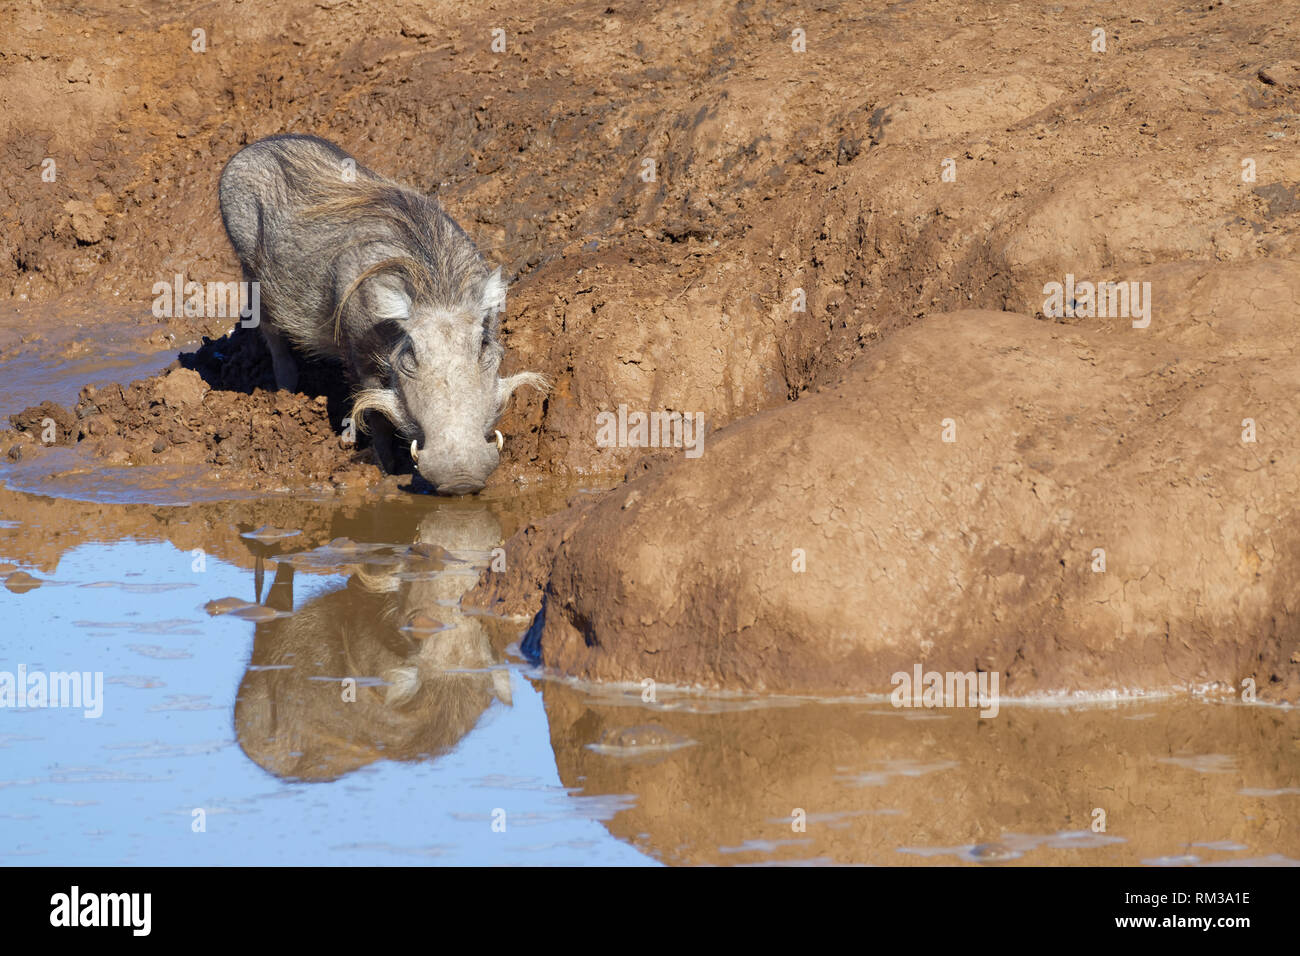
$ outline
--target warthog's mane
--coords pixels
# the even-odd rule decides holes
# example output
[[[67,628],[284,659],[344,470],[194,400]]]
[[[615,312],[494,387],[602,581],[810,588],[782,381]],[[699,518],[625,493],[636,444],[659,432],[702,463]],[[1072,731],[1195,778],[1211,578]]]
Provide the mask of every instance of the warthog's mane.
[[[335,341],[340,337],[341,317],[353,295],[369,279],[386,274],[402,279],[414,305],[440,307],[482,321],[480,291],[490,272],[471,238],[448,216],[436,199],[358,166],[352,179],[345,178],[338,158],[314,151],[280,157],[288,181],[301,197],[303,215],[335,228],[341,234],[361,232],[359,237],[340,244],[338,252],[378,242],[404,250],[371,265],[354,278],[337,301],[334,314]],[[386,227],[380,235],[365,225]]]

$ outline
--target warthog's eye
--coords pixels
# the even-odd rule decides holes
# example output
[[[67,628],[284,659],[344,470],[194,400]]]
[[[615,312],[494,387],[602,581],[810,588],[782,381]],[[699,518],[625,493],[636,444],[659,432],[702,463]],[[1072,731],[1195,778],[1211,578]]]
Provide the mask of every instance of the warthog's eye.
[[[395,368],[402,374],[408,376],[414,375],[416,371],[417,363],[413,350],[409,344],[400,350],[396,357],[394,364]]]
[[[503,352],[500,343],[494,340],[490,331],[484,327],[480,339],[480,363],[486,368],[492,367],[495,362],[499,362]]]

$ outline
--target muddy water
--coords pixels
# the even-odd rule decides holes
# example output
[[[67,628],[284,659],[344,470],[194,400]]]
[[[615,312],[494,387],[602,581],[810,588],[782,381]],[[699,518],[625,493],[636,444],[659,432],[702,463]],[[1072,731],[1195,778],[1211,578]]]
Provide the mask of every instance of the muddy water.
[[[492,494],[470,501],[445,501],[387,488],[358,499],[288,497],[186,502],[186,489],[142,474],[31,492],[0,488],[0,564],[11,563],[0,592],[0,671],[102,673],[101,716],[75,708],[0,708],[0,859],[7,863],[608,863],[1139,864],[1283,863],[1300,860],[1300,713],[1278,709],[1182,700],[1059,708],[1007,703],[989,720],[971,711],[899,711],[884,702],[712,696],[660,688],[653,702],[638,688],[584,687],[540,673],[518,654],[523,623],[461,612],[459,597],[523,521],[561,507],[574,488]],[[114,502],[83,501],[97,491]]]
[[[173,346],[165,350],[149,352],[130,350],[112,351],[92,359],[82,358],[53,363],[44,355],[20,356],[4,364],[5,388],[0,395],[0,418],[46,400],[67,405],[74,405],[81,386],[90,385],[98,387],[113,382],[129,382],[154,374],[175,360],[177,352]]]
[[[3,364],[3,387],[0,391],[0,421],[6,422],[9,415],[46,400],[74,406],[79,390],[85,385],[100,386],[115,382],[128,383],[151,375],[168,366],[198,335],[192,331],[166,335],[151,315],[132,306],[110,305],[87,310],[71,320],[64,311],[45,304],[26,303],[21,306],[0,303],[0,360]]]

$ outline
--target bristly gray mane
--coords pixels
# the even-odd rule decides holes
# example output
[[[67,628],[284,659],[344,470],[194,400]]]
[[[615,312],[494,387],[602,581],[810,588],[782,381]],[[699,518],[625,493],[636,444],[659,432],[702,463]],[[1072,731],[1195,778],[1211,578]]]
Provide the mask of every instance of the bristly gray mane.
[[[294,184],[305,207],[304,215],[351,230],[359,220],[371,220],[391,227],[397,234],[395,243],[409,253],[377,262],[355,277],[336,304],[335,331],[338,336],[340,317],[351,297],[365,281],[379,275],[392,275],[403,279],[411,294],[413,306],[431,306],[479,315],[478,291],[490,272],[470,237],[450,218],[435,199],[360,167],[350,183],[341,176],[337,161],[313,152],[280,158],[293,172],[287,179]],[[366,245],[377,241],[374,233],[355,240],[351,245]]]

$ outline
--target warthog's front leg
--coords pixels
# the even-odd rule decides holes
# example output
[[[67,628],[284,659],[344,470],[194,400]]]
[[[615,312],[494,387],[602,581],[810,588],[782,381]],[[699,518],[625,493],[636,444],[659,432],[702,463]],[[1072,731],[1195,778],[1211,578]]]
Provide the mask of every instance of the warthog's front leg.
[[[260,327],[271,356],[276,385],[281,390],[296,391],[299,373],[297,362],[291,352],[288,344],[281,335],[272,329],[269,323],[263,322]]]

